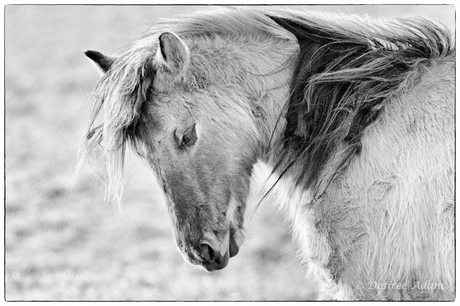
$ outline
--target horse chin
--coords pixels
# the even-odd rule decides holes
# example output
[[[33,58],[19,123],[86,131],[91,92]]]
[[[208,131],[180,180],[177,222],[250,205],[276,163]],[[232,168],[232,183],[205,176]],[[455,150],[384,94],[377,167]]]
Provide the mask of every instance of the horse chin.
[[[231,225],[230,223],[229,231],[230,235],[229,236],[229,247],[230,257],[233,257],[237,255],[239,251],[239,249],[242,244],[244,240],[244,236],[241,227],[238,226],[236,230],[232,223]]]
[[[239,251],[239,247],[236,241],[235,236],[236,235],[230,235],[229,244],[229,249],[230,257],[233,257],[237,255]]]

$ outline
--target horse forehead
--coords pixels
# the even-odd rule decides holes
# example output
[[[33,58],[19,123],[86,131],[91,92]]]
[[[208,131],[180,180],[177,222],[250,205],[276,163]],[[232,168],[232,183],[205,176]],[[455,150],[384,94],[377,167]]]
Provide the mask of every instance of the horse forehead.
[[[176,118],[181,118],[189,112],[190,108],[190,103],[186,102],[191,99],[183,96],[185,95],[178,95],[173,93],[171,94],[162,94],[159,96],[154,96],[151,101],[147,102],[144,109],[149,115],[147,118],[151,120],[156,120],[161,122],[165,124],[171,124],[176,122]]]

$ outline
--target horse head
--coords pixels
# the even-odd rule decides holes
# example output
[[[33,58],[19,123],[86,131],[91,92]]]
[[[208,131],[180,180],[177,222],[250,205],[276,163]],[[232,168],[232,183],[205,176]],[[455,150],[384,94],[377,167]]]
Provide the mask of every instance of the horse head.
[[[114,96],[122,103],[136,105],[132,121],[119,129],[118,133],[128,134],[135,129],[136,146],[141,146],[144,157],[154,171],[166,195],[168,209],[174,226],[177,245],[189,262],[203,266],[208,271],[222,269],[228,264],[229,258],[237,254],[243,241],[243,219],[253,165],[256,161],[257,149],[257,133],[251,111],[246,104],[241,103],[243,93],[235,92],[232,86],[215,86],[206,79],[202,58],[193,55],[186,43],[174,33],[167,32],[158,35],[152,45],[137,50],[142,62],[134,73],[137,77],[135,82],[119,84],[120,86],[106,86],[102,107],[117,103]],[[105,74],[101,83],[120,83],[121,70],[126,75],[126,62],[123,58],[109,57],[95,51],[85,51],[86,55],[96,63]],[[106,122],[104,137],[109,137],[110,132]],[[113,118],[120,115],[120,110],[112,114]],[[123,89],[125,94],[112,94]]]

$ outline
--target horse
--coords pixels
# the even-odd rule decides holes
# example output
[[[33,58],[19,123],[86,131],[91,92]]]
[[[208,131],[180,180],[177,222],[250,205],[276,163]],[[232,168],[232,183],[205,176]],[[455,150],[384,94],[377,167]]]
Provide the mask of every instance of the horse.
[[[84,53],[99,66],[103,76],[97,86],[88,130],[83,141],[81,159],[86,160],[95,149],[103,152],[107,171],[107,193],[110,200],[121,202],[123,183],[123,164],[126,147],[130,148],[152,168],[164,192],[176,242],[186,261],[212,272],[225,268],[231,258],[237,255],[244,239],[244,225],[247,203],[258,191],[266,198],[275,202],[291,221],[293,234],[300,245],[301,259],[320,300],[455,300],[454,216],[454,141],[455,45],[449,32],[443,25],[418,17],[377,19],[366,16],[292,11],[278,8],[235,8],[221,7],[159,21],[143,36],[118,55],[108,56],[90,49]]]

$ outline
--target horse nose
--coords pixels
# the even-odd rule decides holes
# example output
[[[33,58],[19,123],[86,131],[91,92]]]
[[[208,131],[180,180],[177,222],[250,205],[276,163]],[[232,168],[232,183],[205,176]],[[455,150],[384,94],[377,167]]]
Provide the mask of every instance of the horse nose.
[[[218,252],[217,252],[208,244],[204,243],[200,245],[200,256],[203,262],[203,266],[205,267],[207,271],[211,271],[218,270],[222,269],[227,266],[229,255],[228,257],[228,252],[224,255],[223,256]]]
[[[211,246],[207,244],[201,244],[200,247],[200,256],[202,259],[203,260],[209,263],[214,262],[215,260],[215,253]]]

